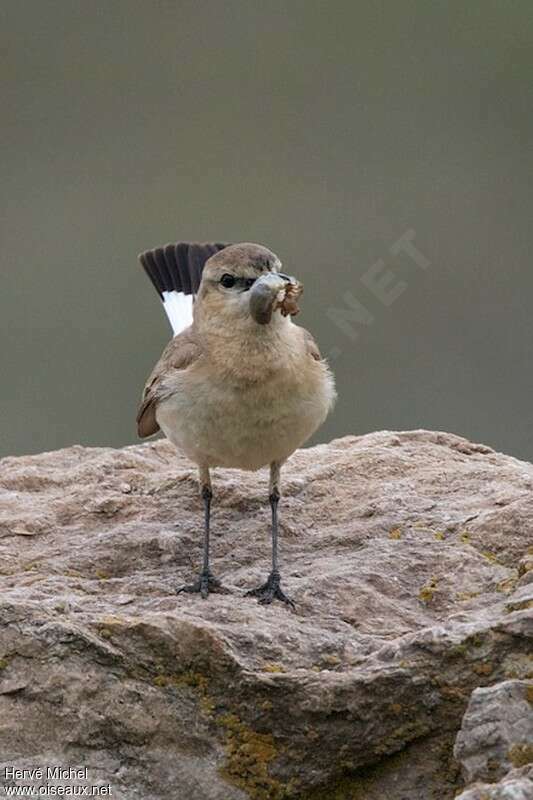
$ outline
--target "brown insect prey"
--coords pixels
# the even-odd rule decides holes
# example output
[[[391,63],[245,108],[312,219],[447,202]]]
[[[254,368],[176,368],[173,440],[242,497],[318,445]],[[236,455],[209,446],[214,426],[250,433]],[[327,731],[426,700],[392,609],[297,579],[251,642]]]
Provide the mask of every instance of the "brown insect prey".
[[[298,314],[300,310],[298,304],[298,300],[303,291],[303,285],[299,283],[288,283],[280,293],[273,310],[280,309],[283,316],[294,316]]]

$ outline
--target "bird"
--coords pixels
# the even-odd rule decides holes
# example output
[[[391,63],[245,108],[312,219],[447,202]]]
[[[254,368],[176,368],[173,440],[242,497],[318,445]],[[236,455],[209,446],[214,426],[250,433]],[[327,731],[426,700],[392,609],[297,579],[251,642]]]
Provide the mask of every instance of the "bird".
[[[210,519],[213,494],[210,471],[214,466],[254,471],[266,466],[270,468],[269,488],[272,558],[270,571],[264,583],[246,593],[266,606],[277,600],[295,609],[294,601],[282,590],[278,553],[278,506],[281,495],[281,468],[291,454],[308,440],[324,421],[336,401],[335,379],[327,361],[323,358],[311,334],[292,320],[299,310],[296,301],[303,288],[295,278],[284,273],[278,256],[263,245],[248,242],[232,244],[221,242],[210,243],[180,242],[145,251],[138,258],[161,298],[174,334],[146,382],[137,416],[138,437],[146,438],[160,431],[197,466],[200,492],[204,507],[202,567],[196,579],[175,591],[208,597],[210,593],[229,591],[210,568]]]

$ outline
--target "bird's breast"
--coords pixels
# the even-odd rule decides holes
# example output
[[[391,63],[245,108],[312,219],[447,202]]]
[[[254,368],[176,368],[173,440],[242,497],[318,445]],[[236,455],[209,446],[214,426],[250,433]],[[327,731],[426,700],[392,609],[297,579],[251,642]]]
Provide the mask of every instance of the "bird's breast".
[[[305,355],[299,364],[279,362],[278,368],[259,375],[256,380],[240,380],[232,373],[214,371],[207,365],[177,373],[172,393],[158,404],[156,414],[158,423],[168,438],[194,461],[211,466],[220,466],[254,470],[275,461],[283,461],[298,447],[306,441],[325,419],[335,395],[332,378],[325,364]]]

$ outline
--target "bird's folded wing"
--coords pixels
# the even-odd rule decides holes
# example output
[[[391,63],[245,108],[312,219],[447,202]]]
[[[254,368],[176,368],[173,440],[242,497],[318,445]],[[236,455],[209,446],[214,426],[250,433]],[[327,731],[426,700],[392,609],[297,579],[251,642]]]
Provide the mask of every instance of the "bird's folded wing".
[[[314,360],[321,361],[322,357],[319,349],[312,335],[305,328],[301,328],[304,338],[306,348],[307,352]]]
[[[166,347],[146,383],[143,393],[143,398],[137,416],[137,424],[138,434],[142,439],[156,433],[159,429],[155,414],[158,401],[166,396],[165,381],[175,371],[185,370],[199,358],[202,352],[201,348],[197,341],[191,328],[188,328],[173,338]]]

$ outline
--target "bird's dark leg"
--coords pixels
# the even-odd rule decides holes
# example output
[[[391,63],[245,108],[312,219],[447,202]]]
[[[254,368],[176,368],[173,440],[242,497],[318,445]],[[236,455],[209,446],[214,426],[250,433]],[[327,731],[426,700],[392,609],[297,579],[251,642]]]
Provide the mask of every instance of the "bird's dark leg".
[[[201,597],[205,599],[210,592],[226,592],[219,580],[212,575],[209,565],[210,535],[210,514],[212,495],[211,483],[209,473],[209,468],[200,468],[201,495],[204,502],[204,538],[203,561],[202,569],[198,578],[194,583],[182,586],[176,590],[178,594],[182,592],[189,593],[200,593]]]
[[[294,608],[294,603],[290,598],[285,595],[280,586],[281,578],[278,566],[278,507],[280,496],[279,486],[281,465],[277,462],[273,462],[270,467],[270,486],[269,497],[272,514],[272,525],[271,529],[272,537],[272,569],[265,583],[258,588],[248,591],[246,596],[256,596],[260,604],[269,604],[276,599],[281,601]]]

